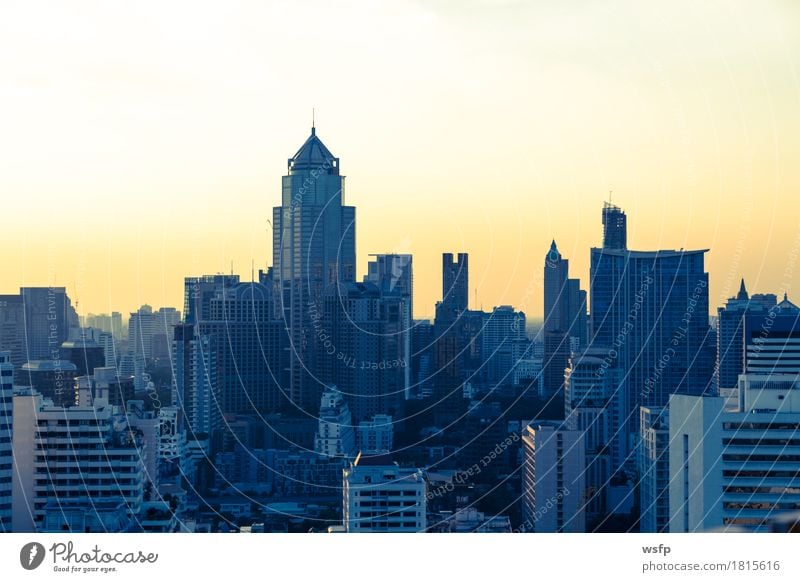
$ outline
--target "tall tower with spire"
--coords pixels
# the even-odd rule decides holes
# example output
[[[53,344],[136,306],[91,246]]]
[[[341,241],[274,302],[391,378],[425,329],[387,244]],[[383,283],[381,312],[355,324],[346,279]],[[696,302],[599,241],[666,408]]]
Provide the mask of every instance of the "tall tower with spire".
[[[288,172],[282,179],[282,205],[273,209],[273,257],[278,315],[285,323],[289,340],[286,381],[288,385],[288,396],[294,406],[313,415],[317,415],[323,386],[319,378],[318,353],[324,348],[325,332],[318,327],[322,315],[323,295],[327,287],[355,281],[356,256],[355,241],[355,207],[345,205],[345,178],[340,173],[340,162],[321,141],[312,125],[311,134],[288,163]]]

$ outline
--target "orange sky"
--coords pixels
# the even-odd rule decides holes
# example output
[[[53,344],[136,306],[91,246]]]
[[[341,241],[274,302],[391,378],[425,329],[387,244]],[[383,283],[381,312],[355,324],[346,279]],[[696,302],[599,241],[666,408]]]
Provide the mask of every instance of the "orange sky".
[[[248,278],[252,260],[258,267],[272,261],[267,222],[278,199],[287,160],[308,135],[311,108],[316,106],[318,135],[341,160],[349,203],[357,207],[357,250],[362,274],[370,253],[396,251],[414,254],[416,315],[430,315],[441,290],[441,252],[470,252],[474,307],[512,304],[537,317],[542,311],[541,269],[551,237],[571,263],[573,275],[587,281],[589,247],[600,243],[600,209],[610,190],[629,216],[629,246],[636,248],[708,248],[712,308],[731,295],[744,275],[751,291],[800,294],[794,273],[800,249],[800,7],[789,1],[739,1],[650,3],[585,1],[574,3],[440,0],[431,2],[371,2],[215,3],[8,3],[0,20],[0,190],[2,197],[0,292],[14,292],[20,285],[64,284],[81,312],[131,311],[141,304],[181,306],[183,276],[234,270]]]

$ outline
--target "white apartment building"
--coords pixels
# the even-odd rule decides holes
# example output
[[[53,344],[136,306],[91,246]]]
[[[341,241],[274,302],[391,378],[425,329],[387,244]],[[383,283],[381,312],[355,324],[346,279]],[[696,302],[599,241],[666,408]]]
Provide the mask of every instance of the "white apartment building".
[[[422,472],[418,469],[402,468],[391,460],[390,455],[368,456],[359,455],[351,465],[343,470],[343,524],[346,532],[423,532],[427,526],[426,513],[427,509],[426,494],[426,485]]]
[[[67,408],[57,407],[30,388],[16,391],[13,398],[14,444],[13,504],[12,519],[14,532],[34,532],[42,526],[45,515],[52,512],[53,504],[66,503],[73,510],[78,505],[91,512],[96,504],[123,503],[128,517],[137,516],[142,502],[145,483],[145,451],[139,431],[131,428],[123,415],[115,415],[105,399],[97,398],[90,407],[84,404]],[[47,526],[52,531],[53,523]]]

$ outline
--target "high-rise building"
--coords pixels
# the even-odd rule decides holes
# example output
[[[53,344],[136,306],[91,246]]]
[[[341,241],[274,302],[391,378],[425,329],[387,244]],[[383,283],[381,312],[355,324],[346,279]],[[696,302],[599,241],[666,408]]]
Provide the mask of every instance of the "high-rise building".
[[[387,455],[370,456],[359,455],[352,464],[343,470],[343,524],[346,532],[389,532],[393,533],[422,532],[427,528],[426,511],[426,485],[422,471],[410,468],[401,468]]]
[[[605,366],[605,350],[591,348],[572,355],[565,376],[565,427],[571,430],[576,430],[584,434],[584,448],[585,452],[587,515],[592,516],[605,515],[608,509],[607,492],[613,475],[622,468],[627,451],[624,432],[620,430],[626,409],[622,387],[622,371],[618,368]]]
[[[218,406],[222,413],[251,414],[264,414],[278,411],[285,402],[281,386],[286,384],[284,367],[285,329],[284,323],[275,317],[274,287],[266,275],[260,271],[258,281],[240,283],[233,286],[219,287],[213,297],[206,297],[208,318],[198,320],[197,329],[199,334],[213,339],[213,347],[216,353],[216,389],[220,399]]]
[[[240,281],[238,275],[217,274],[188,277],[184,278],[184,323],[192,324],[211,319],[211,301],[226,289],[236,287]]]
[[[627,250],[627,221],[625,212],[620,208],[607,201],[604,205],[602,213],[603,233],[603,248],[611,250]]]
[[[429,320],[415,320],[411,332],[411,354],[410,358],[411,382],[409,391],[412,398],[427,398],[433,395],[433,380],[435,356],[435,339],[434,326]]]
[[[645,533],[660,533],[668,531],[670,515],[669,491],[670,487],[669,466],[670,445],[669,424],[669,407],[653,407],[641,406],[640,411],[640,443],[638,449],[638,457],[640,500],[640,532]]]
[[[523,514],[523,531],[542,533],[556,533],[560,532],[579,533],[586,531],[585,497],[585,466],[584,433],[568,429],[560,422],[534,421],[526,428],[522,438],[524,454],[524,464],[522,480]]]
[[[515,342],[526,340],[525,327],[526,317],[524,313],[516,311],[510,306],[500,306],[494,308],[491,314],[486,317],[480,333],[481,345],[481,354],[483,362],[483,370],[487,383],[491,386],[496,386],[500,384],[513,384],[514,377],[513,373],[516,363],[513,354]]]
[[[457,260],[454,261],[452,253],[443,253],[442,305],[449,310],[457,314],[464,311],[468,308],[469,278],[469,266],[467,253],[458,253]]]
[[[713,338],[708,319],[708,276],[704,267],[705,250],[687,251],[639,251],[592,248],[590,269],[592,346],[606,349],[610,362],[626,371],[624,378],[628,406],[627,421],[629,435],[635,435],[639,429],[639,406],[664,407],[672,393],[702,394],[714,391],[712,380],[714,352]]]
[[[69,338],[71,329],[79,326],[78,318],[64,287],[22,287],[18,295],[0,295],[0,349],[11,351],[12,364],[17,368],[27,361],[43,359],[58,359],[58,350],[60,345]]]
[[[353,458],[356,453],[356,435],[348,406],[341,394],[334,386],[329,386],[323,391],[319,414],[319,426],[315,439],[315,451],[321,455],[328,457],[336,457]]]
[[[542,387],[544,396],[549,397],[559,392],[563,385],[564,370],[567,366],[569,356],[573,348],[579,349],[587,345],[586,292],[580,289],[580,280],[569,278],[569,261],[561,256],[554,239],[545,258],[544,271],[544,311],[545,317],[542,330],[544,343],[544,353]]]
[[[182,414],[182,425],[181,430],[185,431],[188,439],[193,440],[207,438],[218,425],[221,414],[217,360],[215,345],[218,339],[210,336],[197,334],[195,324],[179,324],[174,327],[174,339],[172,343],[173,383],[175,402]]]
[[[743,278],[736,296],[728,299],[725,306],[717,309],[716,329],[717,337],[716,379],[719,390],[731,390],[737,387],[739,375],[744,372],[744,348],[743,335],[745,324],[745,317],[749,314],[762,315],[777,304],[775,294],[756,294],[750,297],[746,289]]]
[[[62,362],[69,362],[75,365],[78,376],[91,375],[95,368],[106,366],[106,357],[103,348],[91,338],[84,338],[63,342],[59,348],[60,358]]]
[[[311,313],[315,309],[318,314],[322,311],[323,295],[328,286],[355,282],[356,255],[355,240],[355,207],[345,205],[344,187],[345,179],[340,173],[340,162],[321,141],[312,126],[311,134],[293,157],[288,160],[288,174],[282,178],[282,205],[273,209],[273,246],[274,280],[278,292],[277,309],[289,333],[289,397],[294,404],[310,414],[316,414],[323,384],[316,376],[318,368],[317,355],[322,348],[315,334]]]
[[[128,518],[138,514],[142,503],[146,482],[144,460],[149,453],[143,446],[140,433],[129,425],[125,416],[115,414],[108,402],[100,398],[94,400],[92,404],[64,408],[55,406],[33,390],[17,390],[13,398],[14,421],[13,530],[17,532],[34,532],[42,527],[46,515],[55,504],[66,503],[72,508],[82,508],[84,512],[103,511],[109,502],[122,505]]]
[[[408,366],[404,300],[402,296],[383,296],[376,285],[369,283],[350,283],[330,287],[324,297],[324,313],[312,313],[315,329],[315,337],[322,347],[318,360],[321,377],[327,383],[336,385],[347,401],[355,423],[371,418],[377,414],[387,414],[397,419],[401,418],[407,390],[406,371]]]
[[[382,297],[388,299],[392,297],[403,301],[396,304],[402,309],[398,332],[402,334],[403,346],[404,374],[405,396],[407,400],[415,396],[412,392],[411,357],[412,332],[414,327],[413,312],[413,267],[412,254],[375,254],[373,260],[368,263],[368,273],[364,278],[364,282],[370,282],[376,285],[380,291]]]
[[[689,532],[713,530],[728,527],[753,531],[765,531],[772,519],[800,510],[800,491],[796,485],[800,474],[800,323],[800,310],[785,297],[757,322],[749,316],[745,331],[745,371],[739,377],[739,403],[731,409],[723,397],[673,396],[670,401],[670,434],[669,470],[670,532]]]
[[[13,387],[14,367],[11,361],[11,355],[9,351],[0,351],[0,533],[10,532],[12,527],[12,465],[13,451],[12,447],[13,425]]]
[[[134,355],[146,359],[152,359],[168,356],[169,339],[173,334],[173,329],[180,321],[180,312],[171,307],[162,307],[155,313],[150,305],[143,305],[139,310],[130,314],[129,323],[129,341],[131,349]]]

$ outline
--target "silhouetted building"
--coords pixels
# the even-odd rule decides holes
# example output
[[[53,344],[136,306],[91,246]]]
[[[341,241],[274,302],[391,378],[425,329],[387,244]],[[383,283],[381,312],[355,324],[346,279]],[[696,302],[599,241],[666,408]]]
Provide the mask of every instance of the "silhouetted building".
[[[603,248],[611,250],[623,250],[627,249],[627,221],[625,212],[620,208],[607,202],[604,205],[602,213],[603,231]]]
[[[49,398],[57,406],[69,407],[77,403],[77,393],[74,379],[79,376],[76,365],[68,361],[47,359],[49,360],[34,360],[23,364],[17,375],[18,379],[18,384],[32,387],[45,398]]]
[[[317,354],[322,347],[314,332],[311,310],[322,311],[323,293],[329,285],[353,283],[355,279],[356,254],[355,245],[355,207],[345,205],[344,189],[345,181],[341,175],[339,161],[320,140],[312,126],[311,134],[293,157],[288,160],[288,174],[282,178],[282,205],[273,209],[273,252],[275,285],[278,291],[277,308],[289,334],[289,379],[288,390],[291,401],[309,414],[316,415],[323,386],[315,376],[318,369]]]
[[[102,347],[93,340],[89,339],[81,339],[63,342],[60,347],[60,354],[61,360],[73,363],[76,367],[78,376],[91,375],[94,369],[105,366],[106,362],[105,352]]]
[[[355,423],[371,418],[377,414],[387,414],[401,419],[406,390],[407,346],[405,323],[406,311],[403,296],[382,296],[377,286],[371,283],[349,283],[330,287],[324,298],[324,313],[311,313],[315,323],[315,336],[323,348],[319,358],[322,379],[327,383],[335,385],[347,401]]]
[[[729,390],[736,388],[740,374],[744,372],[744,349],[743,332],[745,325],[745,318],[749,315],[763,315],[777,304],[776,296],[772,294],[756,294],[750,297],[746,289],[743,278],[737,295],[727,300],[726,305],[717,309],[716,329],[717,333],[717,361],[716,366],[718,388]]]
[[[458,259],[454,261],[452,253],[443,253],[443,279],[442,304],[448,309],[458,313],[466,310],[468,306],[468,295],[469,289],[468,285],[469,275],[468,253],[458,253]]]

